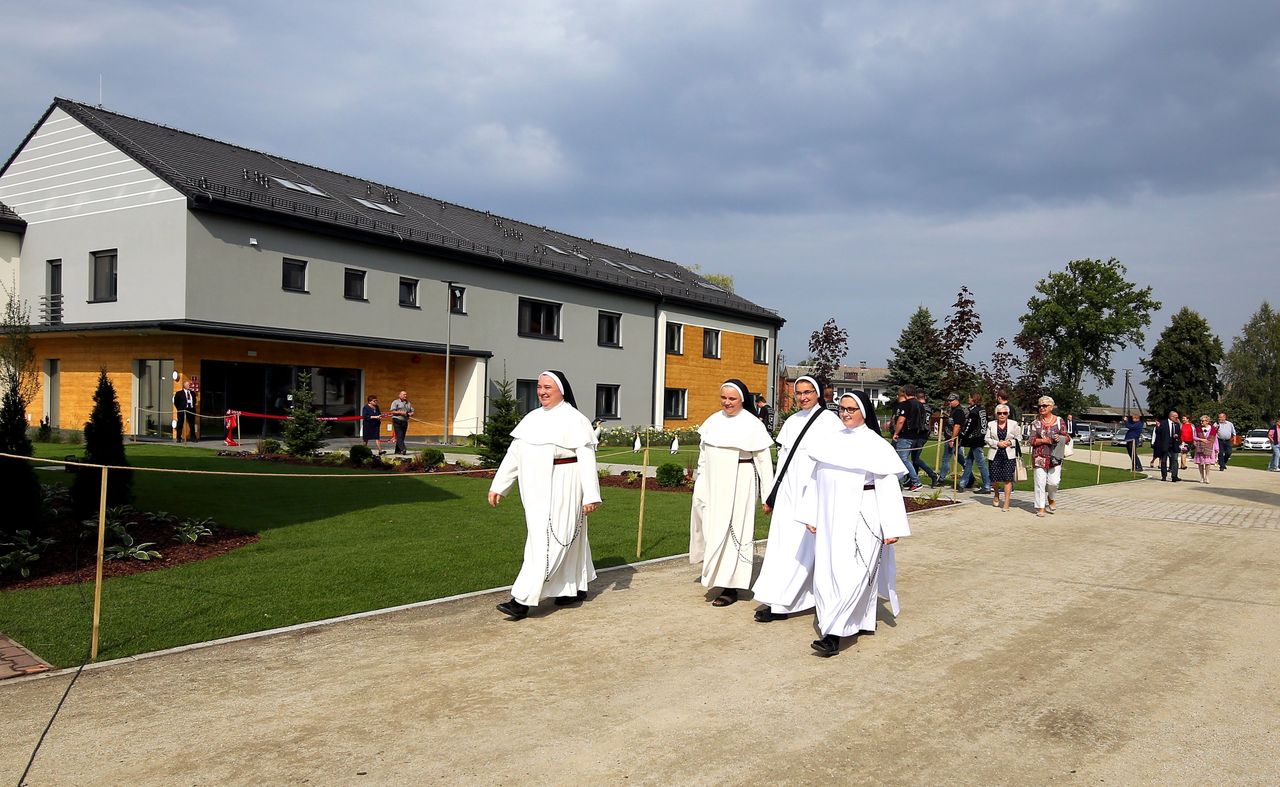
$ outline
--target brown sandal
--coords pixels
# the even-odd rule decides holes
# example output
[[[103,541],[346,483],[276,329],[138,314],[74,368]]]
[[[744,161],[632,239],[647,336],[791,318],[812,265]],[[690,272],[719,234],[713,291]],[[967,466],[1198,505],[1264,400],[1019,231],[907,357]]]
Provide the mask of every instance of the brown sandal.
[[[719,607],[726,607],[738,601],[738,594],[736,589],[727,589],[719,596],[712,601],[712,606]]]

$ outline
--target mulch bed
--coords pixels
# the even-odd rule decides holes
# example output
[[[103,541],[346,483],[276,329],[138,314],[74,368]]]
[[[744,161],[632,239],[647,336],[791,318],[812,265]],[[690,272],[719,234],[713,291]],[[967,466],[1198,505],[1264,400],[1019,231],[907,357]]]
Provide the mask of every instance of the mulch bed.
[[[103,563],[103,578],[127,576],[217,557],[240,547],[259,541],[260,535],[213,526],[213,533],[192,544],[172,542],[171,538],[172,528],[140,523],[130,527],[130,533],[138,543],[154,541],[155,545],[149,548],[161,552],[162,558],[145,561],[134,559],[108,560]],[[42,572],[29,578],[11,577],[0,579],[0,590],[16,590],[48,587],[94,581],[96,535],[78,540],[78,534],[62,537],[32,565],[32,573]]]

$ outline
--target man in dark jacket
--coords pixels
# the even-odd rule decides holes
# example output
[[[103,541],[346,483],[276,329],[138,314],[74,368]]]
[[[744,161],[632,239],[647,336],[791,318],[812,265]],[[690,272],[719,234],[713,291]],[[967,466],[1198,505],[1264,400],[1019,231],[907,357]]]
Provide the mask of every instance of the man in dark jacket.
[[[1179,455],[1182,449],[1180,416],[1176,410],[1171,410],[1167,419],[1161,420],[1155,428],[1153,439],[1153,453],[1159,459],[1162,482],[1166,480],[1171,469],[1173,482],[1179,482]]]
[[[184,420],[186,424],[189,442],[194,442],[198,440],[196,420],[196,397],[191,380],[186,380],[183,384],[182,389],[173,394],[173,405],[175,413],[175,423],[174,438],[175,442],[182,442]]]
[[[986,454],[985,439],[987,427],[987,419],[980,392],[974,391],[969,394],[969,408],[964,433],[961,439],[961,446],[967,450],[964,459],[964,470],[960,485],[967,488],[974,483],[973,464],[977,463],[981,482],[980,494],[992,494]]]

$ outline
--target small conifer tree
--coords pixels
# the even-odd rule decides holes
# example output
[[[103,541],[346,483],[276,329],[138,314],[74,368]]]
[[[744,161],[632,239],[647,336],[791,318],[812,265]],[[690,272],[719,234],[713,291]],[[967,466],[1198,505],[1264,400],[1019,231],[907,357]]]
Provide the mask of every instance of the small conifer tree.
[[[309,372],[299,374],[297,386],[294,390],[289,419],[285,421],[282,429],[286,454],[297,457],[306,457],[314,455],[322,446],[325,433],[325,425],[319,419],[313,407],[314,395],[311,386],[311,376]]]
[[[491,400],[491,412],[486,420],[484,433],[478,437],[481,461],[484,467],[497,467],[505,456],[512,440],[511,433],[520,421],[517,403],[513,395],[513,386],[510,380],[505,377],[497,383],[498,395]]]
[[[85,459],[88,463],[121,467],[128,466],[123,439],[123,421],[115,389],[103,368],[93,397],[94,405],[89,421],[84,425]],[[72,487],[72,499],[75,510],[82,516],[97,511],[101,492],[101,471],[97,468],[78,468]],[[110,470],[108,476],[107,503],[108,507],[128,504],[133,501],[132,472],[123,470]]]

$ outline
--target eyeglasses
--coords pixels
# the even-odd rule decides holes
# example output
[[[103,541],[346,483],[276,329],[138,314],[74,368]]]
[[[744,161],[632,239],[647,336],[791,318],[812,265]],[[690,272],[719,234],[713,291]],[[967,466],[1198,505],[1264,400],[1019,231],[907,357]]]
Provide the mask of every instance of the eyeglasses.
[[[1052,405],[1046,404],[1040,404],[1039,403],[1038,408],[1043,408],[1052,407]]]
[[[803,396],[814,395],[818,392],[813,389],[804,390],[798,389],[795,392],[797,396]]]
[[[859,412],[859,408],[855,407],[839,407],[838,409],[840,414],[849,414]]]

